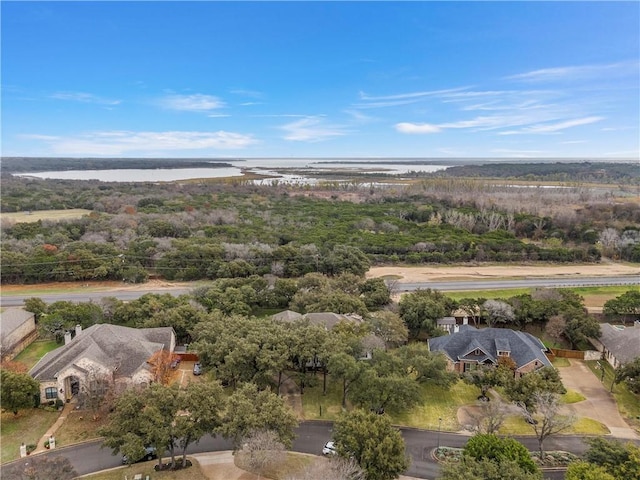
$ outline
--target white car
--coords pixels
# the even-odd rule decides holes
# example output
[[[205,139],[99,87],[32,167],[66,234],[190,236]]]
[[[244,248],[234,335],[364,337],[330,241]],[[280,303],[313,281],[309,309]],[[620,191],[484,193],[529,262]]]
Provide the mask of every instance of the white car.
[[[335,447],[334,442],[332,441],[328,441],[324,446],[322,450],[323,455],[334,455],[337,453]]]

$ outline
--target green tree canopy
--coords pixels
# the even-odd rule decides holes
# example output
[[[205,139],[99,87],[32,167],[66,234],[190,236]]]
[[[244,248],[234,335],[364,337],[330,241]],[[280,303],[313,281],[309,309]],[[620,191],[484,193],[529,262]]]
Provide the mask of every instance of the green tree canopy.
[[[2,409],[13,412],[14,416],[18,414],[19,410],[35,406],[34,397],[39,394],[39,383],[28,374],[15,372],[2,368],[0,371],[0,405]]]
[[[395,478],[409,467],[409,459],[406,454],[404,441],[399,430],[393,427],[387,417],[359,410],[355,410],[341,415],[334,425],[334,431],[333,435],[338,455],[346,458],[353,457],[364,471],[368,480],[389,480]]]
[[[529,473],[537,473],[538,469],[526,447],[516,440],[511,438],[501,438],[493,434],[476,434],[468,440],[463,450],[463,454],[479,460],[487,459],[500,463],[504,461],[515,461],[521,469]]]
[[[403,295],[399,302],[399,314],[407,326],[409,330],[410,335],[415,338],[423,331],[427,333],[432,333],[436,327],[436,320],[450,314],[455,307],[455,302],[436,290],[426,289],[424,290],[418,290],[412,293]]]
[[[293,430],[298,425],[295,415],[280,397],[268,390],[260,390],[254,383],[243,383],[228,399],[226,411],[223,417],[220,432],[224,437],[232,440],[238,449],[240,441],[250,435],[252,431],[267,430],[274,432],[279,440],[285,447],[290,448],[295,435]]]

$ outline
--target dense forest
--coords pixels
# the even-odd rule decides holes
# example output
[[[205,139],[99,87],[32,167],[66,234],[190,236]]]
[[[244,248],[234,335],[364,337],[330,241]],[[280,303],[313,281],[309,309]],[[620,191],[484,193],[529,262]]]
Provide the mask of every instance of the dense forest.
[[[423,178],[403,186],[354,182],[326,182],[316,185],[284,185],[275,180],[269,185],[255,185],[250,180],[234,179],[163,184],[31,179],[4,174],[2,178],[2,213],[77,208],[88,210],[81,218],[58,221],[2,218],[2,281],[9,283],[103,279],[143,282],[151,275],[180,280],[228,278],[270,274],[280,277],[298,277],[312,271],[334,276],[344,272],[362,274],[373,264],[398,263],[420,264],[478,262],[598,262],[602,256],[619,260],[640,261],[640,205],[623,191],[598,187],[520,188],[489,184],[485,179],[459,178]]]
[[[211,159],[187,159],[165,158],[64,158],[20,157],[3,157],[0,166],[0,171],[4,173],[19,173],[47,171],[90,170],[119,169],[144,169],[167,168],[217,168],[233,166],[223,160]]]
[[[534,181],[564,182],[583,182],[616,183],[640,185],[640,176],[638,163],[592,162],[570,163],[565,162],[547,163],[496,163],[477,165],[466,165],[450,167],[438,175],[449,177],[483,177],[517,179],[522,179]]]

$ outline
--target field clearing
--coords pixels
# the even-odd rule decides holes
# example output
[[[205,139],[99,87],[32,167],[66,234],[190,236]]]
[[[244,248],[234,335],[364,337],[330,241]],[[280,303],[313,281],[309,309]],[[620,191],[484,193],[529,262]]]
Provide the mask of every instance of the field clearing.
[[[14,223],[29,223],[36,222],[40,220],[54,220],[52,221],[77,219],[92,213],[92,210],[82,209],[66,209],[64,210],[48,210],[24,212],[1,213],[0,218],[3,220],[8,220]]]
[[[560,277],[573,278],[599,276],[640,275],[640,265],[628,263],[602,263],[598,264],[544,265],[485,265],[420,267],[398,266],[372,267],[367,274],[368,278],[386,277],[396,279],[399,284],[406,283],[436,281],[530,278]]]

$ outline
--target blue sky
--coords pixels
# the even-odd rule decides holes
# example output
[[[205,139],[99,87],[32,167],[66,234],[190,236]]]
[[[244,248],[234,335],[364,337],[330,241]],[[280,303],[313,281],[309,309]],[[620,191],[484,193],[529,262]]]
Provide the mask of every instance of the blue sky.
[[[211,157],[600,157],[639,158],[640,118],[640,2],[117,2],[2,2],[2,154],[6,156]]]

